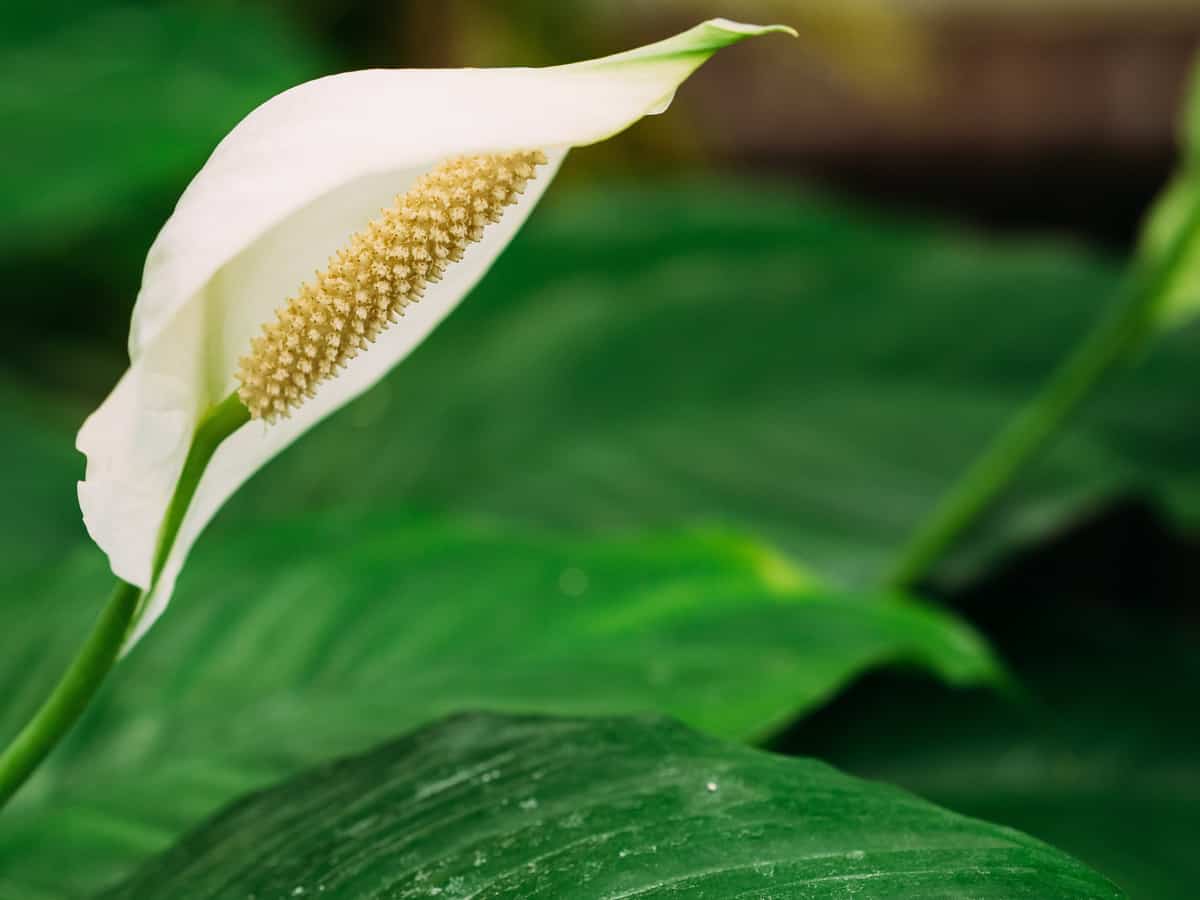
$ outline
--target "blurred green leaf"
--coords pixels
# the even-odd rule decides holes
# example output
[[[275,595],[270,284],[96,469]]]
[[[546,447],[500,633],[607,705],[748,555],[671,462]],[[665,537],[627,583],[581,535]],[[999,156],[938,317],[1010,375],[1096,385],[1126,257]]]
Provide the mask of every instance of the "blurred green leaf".
[[[208,543],[195,557],[167,616],[118,668],[94,709],[0,820],[0,896],[23,900],[78,895],[105,885],[232,797],[333,754],[347,752],[443,714],[477,708],[578,714],[665,711],[707,731],[738,738],[761,736],[827,697],[862,669],[888,662],[917,663],[960,685],[995,681],[999,674],[986,646],[974,632],[934,609],[894,595],[852,595],[822,586],[757,542],[723,534],[662,535],[603,541],[564,540],[491,527],[389,519],[264,523]],[[0,736],[11,735],[38,703],[77,645],[108,577],[102,559],[90,548],[7,599],[0,645],[0,682],[11,687],[0,710]]]
[[[1153,324],[1158,330],[1168,330],[1188,324],[1200,313],[1200,237],[1184,235],[1184,231],[1200,214],[1200,165],[1193,164],[1177,176],[1163,193],[1153,209],[1147,222],[1139,254],[1142,261],[1150,266],[1161,262],[1171,250],[1173,241],[1187,241],[1178,250],[1178,260],[1170,277],[1166,282],[1152,312]]]
[[[67,246],[90,231],[120,219],[150,191],[182,186],[227,131],[252,108],[282,90],[320,72],[319,54],[307,39],[266,8],[248,4],[204,3],[143,4],[90,3],[84,11],[75,4],[25,2],[6,12],[0,43],[0,116],[8,134],[16,136],[16,163],[0,168],[0,194],[6,199],[0,215],[0,256],[11,257],[32,249]]]
[[[933,503],[1101,314],[1121,280],[1118,266],[1060,242],[990,243],[944,228],[876,216],[775,185],[701,181],[671,186],[641,185],[556,195],[459,310],[384,384],[297,443],[233,500],[232,518],[325,506],[369,508],[398,503],[595,530],[717,522],[764,535],[823,574],[870,583]],[[1200,521],[1200,439],[1192,397],[1178,386],[1194,381],[1200,332],[1185,329],[1160,342],[1155,355],[1113,379],[1050,453],[1023,476],[1004,504],[940,571],[946,579],[968,575],[993,556],[1120,492],[1140,490],[1192,521]]]
[[[4,498],[0,508],[0,582],[32,568],[57,562],[63,557],[65,548],[74,548],[85,535],[76,496],[76,482],[82,474],[81,458],[74,449],[66,422],[46,396],[0,378],[0,494]],[[0,613],[8,607],[0,604]]]
[[[1200,68],[1196,68],[1192,89],[1180,123],[1181,160],[1178,172],[1151,211],[1146,223],[1138,255],[1144,263],[1153,264],[1162,260],[1171,250],[1172,242],[1181,239],[1190,222],[1200,216]],[[1200,314],[1200,237],[1190,236],[1155,311],[1154,323],[1161,329],[1169,329],[1185,325]]]
[[[1116,898],[1121,892],[1074,860],[1016,832],[954,815],[889,787],[858,781],[815,761],[788,759],[706,738],[668,721],[503,718],[483,715],[451,719],[357,757],[343,759],[244,800],[206,824],[107,898],[327,897],[348,900],[417,896],[474,897],[618,897],[931,898]]]

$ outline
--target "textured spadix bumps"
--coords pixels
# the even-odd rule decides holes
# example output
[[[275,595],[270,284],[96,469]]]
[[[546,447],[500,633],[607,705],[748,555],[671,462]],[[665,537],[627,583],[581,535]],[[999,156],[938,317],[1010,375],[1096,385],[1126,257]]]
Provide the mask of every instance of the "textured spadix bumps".
[[[481,278],[527,217],[570,148],[610,138],[645,115],[665,111],[677,87],[715,51],[748,37],[786,29],[712,20],[666,40],[605,58],[543,69],[373,70],[330,76],[289,89],[255,110],[224,139],[187,189],[149,252],[130,331],[130,367],[105,402],[83,425],[76,444],[87,457],[87,474],[78,491],[85,524],[118,576],[150,591],[131,640],[136,640],[163,610],[191,544],[231,493],[260,466],[327,415],[368,389],[417,346]],[[236,391],[258,417],[227,436],[207,463],[158,576],[152,579],[158,538],[199,422]],[[521,195],[514,188],[537,159],[538,147],[546,160]],[[399,207],[378,219],[380,208],[399,196]],[[469,206],[470,222],[452,220]]]
[[[411,189],[349,241],[311,283],[306,283],[252,342],[251,351],[238,365],[239,396],[254,417],[272,422],[314,396],[317,387],[375,341],[380,332],[403,317],[406,307],[423,297],[427,284],[439,282],[447,267],[461,260],[469,244],[482,240],[486,227],[501,220],[505,208],[521,197],[537,166],[548,162],[545,153],[539,150],[451,158],[417,180]]]

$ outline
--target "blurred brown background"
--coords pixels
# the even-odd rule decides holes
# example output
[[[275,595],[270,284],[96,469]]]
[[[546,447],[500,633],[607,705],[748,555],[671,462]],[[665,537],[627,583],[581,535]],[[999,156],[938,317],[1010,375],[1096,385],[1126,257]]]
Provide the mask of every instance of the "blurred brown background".
[[[1175,124],[1193,54],[1200,42],[1200,3],[1190,0],[765,0],[542,3],[537,0],[500,4],[471,0],[409,5],[401,16],[385,5],[312,4],[306,12],[310,27],[346,36],[355,54],[372,64],[459,65],[545,64],[594,55],[656,39],[710,16],[791,23],[803,33],[799,47],[782,40],[733,50],[717,69],[697,75],[678,104],[688,112],[644,127],[609,151],[644,160],[648,143],[664,165],[678,165],[698,156],[808,175],[870,197],[914,208],[933,208],[986,224],[1024,228],[1064,227],[1118,246],[1128,242],[1148,201],[1162,184],[1173,158]]]

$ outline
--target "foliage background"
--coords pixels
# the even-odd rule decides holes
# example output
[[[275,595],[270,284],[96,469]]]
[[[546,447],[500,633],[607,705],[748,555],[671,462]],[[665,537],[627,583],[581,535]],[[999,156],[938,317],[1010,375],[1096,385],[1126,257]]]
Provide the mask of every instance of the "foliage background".
[[[1019,4],[977,0],[733,1],[441,3],[20,3],[1,14],[0,105],[10,163],[1,169],[0,490],[3,494],[0,611],[9,621],[62,623],[65,654],[102,566],[85,541],[73,497],[72,431],[122,371],[124,334],[145,251],[181,189],[223,133],[259,102],[302,79],[358,66],[543,64],[593,56],[651,39],[711,15],[794,24],[805,38],[736,48],[690,81],[668,116],[646,121],[619,140],[573,154],[547,204],[481,290],[411,364],[258,477],[206,535],[190,601],[253,568],[225,557],[221,535],[250,527],[299,528],[313,512],[341,539],[396,511],[562,532],[566,541],[653,528],[733,529],[778,550],[789,566],[844,584],[869,584],[907,530],[1111,297],[1145,211],[1175,160],[1174,127],[1200,25],[1194,3],[1082,0]],[[953,809],[1018,827],[1076,854],[1141,897],[1186,897],[1200,873],[1191,846],[1200,824],[1196,586],[1200,419],[1194,393],[1197,329],[1191,325],[1121,375],[924,589],[981,627],[1032,696],[1021,704],[985,688],[951,687],[901,663],[909,649],[862,660],[892,663],[831,696],[855,666],[802,703],[778,668],[730,689],[703,725],[745,737],[772,724],[772,746],[906,786]],[[0,629],[6,684],[40,685],[27,672],[30,631]],[[219,642],[214,636],[177,661],[185,673]],[[379,541],[413,539],[389,517]],[[735,729],[730,709],[762,713]],[[230,652],[226,682],[246,658]],[[752,640],[737,665],[754,669]],[[818,705],[802,722],[787,711]],[[63,657],[46,653],[47,678]]]

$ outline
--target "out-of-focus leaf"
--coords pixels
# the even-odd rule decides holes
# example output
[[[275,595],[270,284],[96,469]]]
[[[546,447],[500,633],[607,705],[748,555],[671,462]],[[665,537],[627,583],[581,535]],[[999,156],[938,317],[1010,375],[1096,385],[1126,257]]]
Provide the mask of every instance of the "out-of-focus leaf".
[[[51,405],[46,396],[22,389],[16,383],[0,379],[0,498],[0,583],[29,569],[61,560],[66,549],[75,547],[85,535],[75,491],[79,458],[72,445],[67,424]],[[0,603],[0,616],[4,615],[8,605]]]
[[[383,385],[299,442],[233,500],[232,516],[328,505],[344,508],[400,503],[594,530],[715,521],[765,535],[817,571],[866,582],[877,578],[915,524],[1102,313],[1120,280],[1119,267],[1059,242],[989,243],[948,229],[877,217],[790,190],[741,182],[703,182],[555,194],[471,298]],[[1195,380],[1200,333],[1183,329],[1157,343],[1156,354],[1115,378],[1040,463],[1023,475],[1006,502],[942,568],[946,578],[969,573],[988,557],[1038,535],[1117,492],[1139,489],[1192,521],[1200,521],[1200,440],[1193,397],[1179,387]]]
[[[873,898],[1015,898],[1078,900],[1121,897],[1117,888],[1073,859],[1014,831],[955,815],[897,790],[848,777],[819,762],[784,758],[703,737],[669,721],[632,719],[568,720],[468,716],[450,719],[367,753],[326,765],[232,806],[105,897],[147,900],[317,896],[338,900],[380,900],[397,897],[594,898],[672,897]]]
[[[247,4],[178,3],[174,4],[68,4],[22,0],[6,14],[0,41],[0,116],[9,137],[9,162],[0,169],[0,254],[10,257],[33,248],[68,245],[89,231],[126,217],[128,208],[150,191],[179,186],[195,171],[226,131],[255,106],[280,91],[319,72],[318,54],[306,39],[265,8]]]
[[[960,685],[994,681],[998,670],[981,639],[951,617],[900,596],[853,594],[826,588],[754,541],[722,534],[647,535],[620,541],[563,540],[479,526],[344,518],[310,523],[267,523],[208,542],[194,557],[169,614],[117,669],[97,705],[0,820],[0,897],[27,900],[80,895],[105,885],[232,797],[333,754],[346,752],[446,713],[479,708],[577,714],[666,711],[708,731],[737,738],[761,736],[821,701],[865,668],[888,662],[917,663]],[[92,550],[7,599],[0,641],[0,681],[8,690],[0,710],[0,740],[13,732],[45,694],[81,638],[108,573]]]
[[[1200,164],[1194,164],[1180,173],[1160,197],[1147,222],[1139,255],[1146,265],[1160,263],[1170,251],[1173,241],[1186,241],[1186,245],[1180,248],[1177,262],[1171,275],[1166,281],[1151,313],[1153,325],[1160,331],[1170,330],[1190,323],[1200,312],[1200,236],[1187,237],[1181,233],[1200,212]]]
[[[1142,238],[1139,255],[1144,263],[1151,264],[1161,261],[1170,251],[1172,242],[1181,238],[1181,233],[1200,213],[1200,67],[1193,79],[1192,91],[1180,122],[1180,137],[1182,156],[1179,172],[1161,196],[1148,217]],[[1166,284],[1153,313],[1153,322],[1162,331],[1187,324],[1200,314],[1200,235],[1188,239],[1172,276]]]

